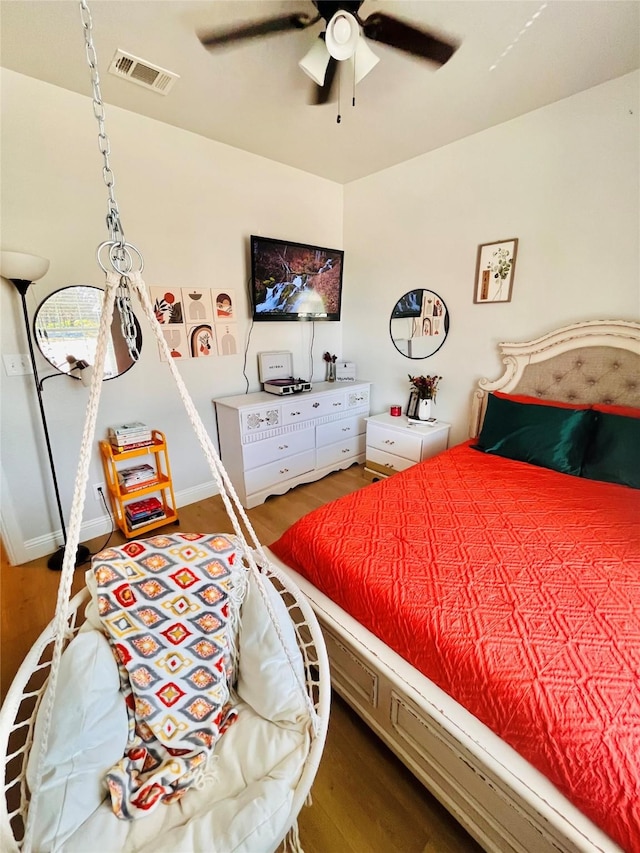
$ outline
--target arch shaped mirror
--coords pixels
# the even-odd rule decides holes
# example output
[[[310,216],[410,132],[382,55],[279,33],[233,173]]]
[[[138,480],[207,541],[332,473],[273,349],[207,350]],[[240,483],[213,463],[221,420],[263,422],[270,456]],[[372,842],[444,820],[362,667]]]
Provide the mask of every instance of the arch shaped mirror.
[[[69,373],[72,367],[66,356],[72,356],[72,361],[81,359],[94,365],[104,290],[87,284],[60,288],[45,298],[37,309],[34,319],[34,335],[41,353],[50,364],[62,373]],[[105,361],[104,379],[111,379],[121,375],[131,368],[135,362],[130,355],[126,341],[122,333],[120,315],[116,307],[112,320]],[[140,325],[134,315],[137,347],[141,352],[142,336]]]
[[[390,321],[390,335],[396,349],[406,357],[413,359],[423,359],[432,355],[440,349],[446,339],[449,329],[449,312],[443,299],[436,293],[427,289],[417,289],[405,293],[397,302],[392,311]]]

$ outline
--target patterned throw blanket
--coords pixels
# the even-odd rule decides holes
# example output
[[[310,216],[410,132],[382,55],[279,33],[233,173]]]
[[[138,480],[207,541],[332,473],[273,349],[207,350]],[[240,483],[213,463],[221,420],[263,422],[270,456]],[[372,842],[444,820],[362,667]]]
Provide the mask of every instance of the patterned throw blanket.
[[[203,773],[217,740],[237,716],[229,701],[229,686],[234,681],[235,649],[240,606],[246,587],[246,572],[231,540],[223,535],[179,534],[129,542],[123,547],[105,550],[94,558],[92,566],[97,583],[97,607],[119,665],[121,688],[126,700],[129,717],[129,740],[124,758],[106,775],[114,812],[119,818],[130,819],[148,814],[161,803],[176,802]]]

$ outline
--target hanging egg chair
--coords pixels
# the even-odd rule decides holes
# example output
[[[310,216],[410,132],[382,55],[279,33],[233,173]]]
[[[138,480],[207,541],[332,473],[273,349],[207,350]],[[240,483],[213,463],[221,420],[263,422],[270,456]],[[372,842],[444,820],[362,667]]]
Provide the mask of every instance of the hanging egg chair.
[[[0,850],[5,851],[101,851],[243,853],[272,853],[280,846],[300,852],[296,818],[310,793],[326,740],[330,699],[329,664],[322,633],[310,605],[295,584],[272,565],[263,550],[171,356],[142,277],[143,257],[124,237],[114,193],[90,15],[86,0],[80,3],[109,202],[107,219],[110,239],[98,247],[97,259],[107,278],[55,615],[23,661],[0,711],[0,741],[5,758],[3,795],[0,799]],[[134,361],[138,356],[130,302],[134,293],[153,330],[227,510],[234,533],[161,533],[95,554],[84,590],[70,598],[109,334],[116,304]]]

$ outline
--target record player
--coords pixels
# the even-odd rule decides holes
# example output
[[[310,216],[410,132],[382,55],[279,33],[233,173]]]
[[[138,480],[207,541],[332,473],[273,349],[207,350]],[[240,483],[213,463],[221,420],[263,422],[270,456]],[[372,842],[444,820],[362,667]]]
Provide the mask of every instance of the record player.
[[[267,352],[258,354],[259,362],[259,377],[265,391],[272,394],[284,396],[310,391],[312,387],[311,383],[300,378],[292,377],[292,352]]]

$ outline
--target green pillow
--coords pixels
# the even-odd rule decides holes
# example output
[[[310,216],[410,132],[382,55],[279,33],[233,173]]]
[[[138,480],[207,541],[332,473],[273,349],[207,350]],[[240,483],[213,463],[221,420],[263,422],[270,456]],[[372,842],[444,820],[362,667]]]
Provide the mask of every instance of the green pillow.
[[[640,418],[597,412],[596,427],[587,451],[582,471],[582,477],[599,480],[640,488]]]
[[[489,394],[484,421],[477,447],[484,452],[552,469],[567,474],[580,475],[585,454],[596,413],[589,409],[576,409],[518,402]]]

